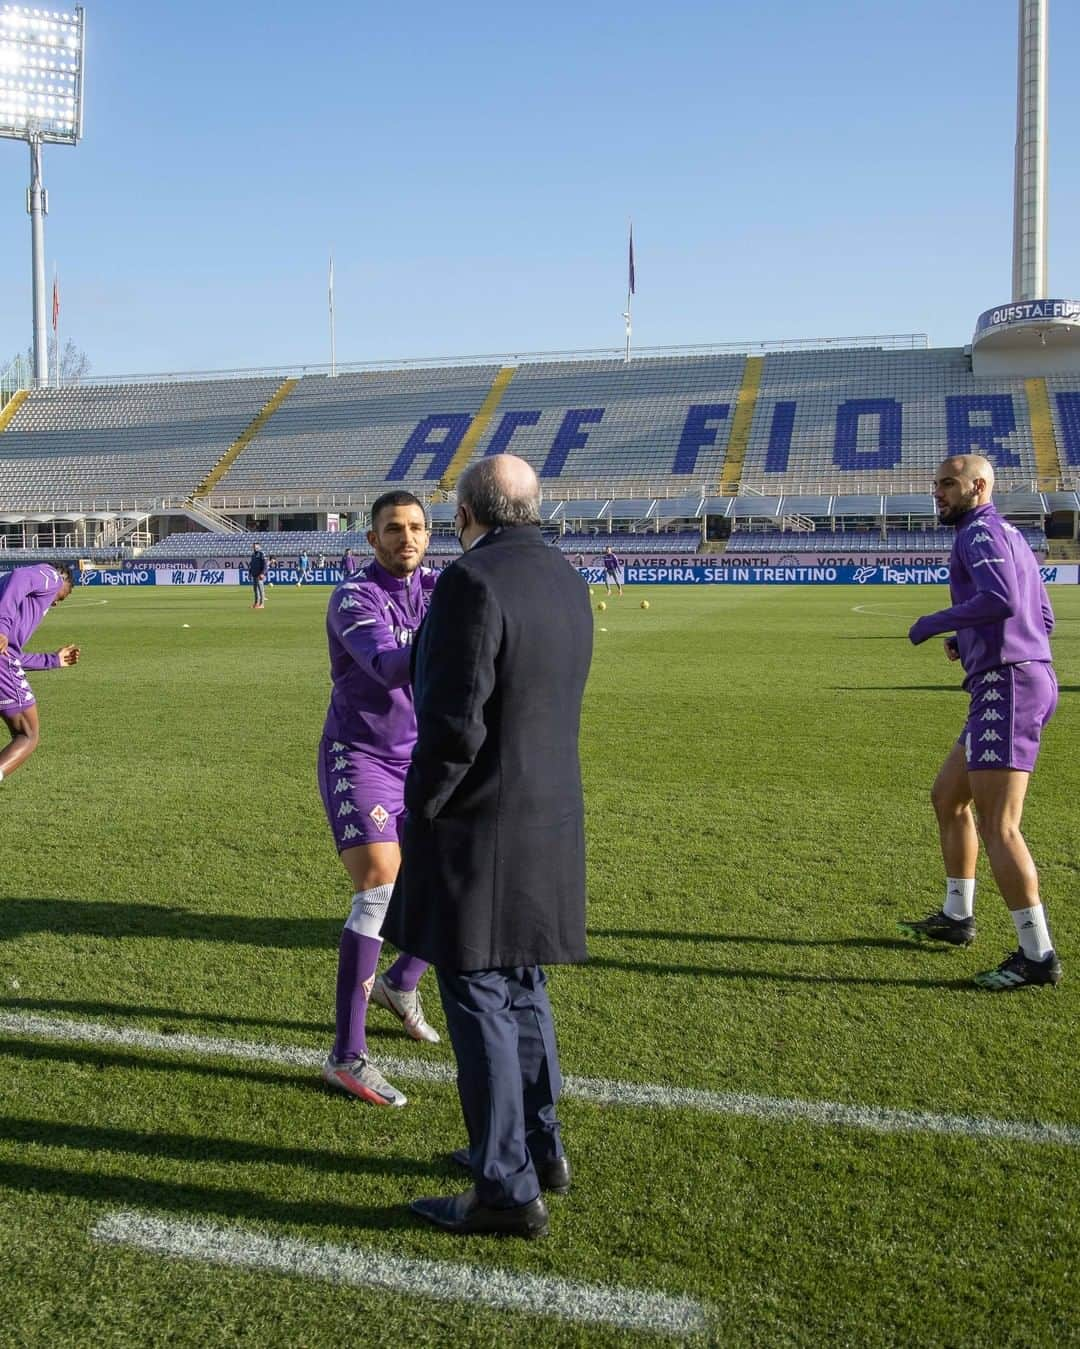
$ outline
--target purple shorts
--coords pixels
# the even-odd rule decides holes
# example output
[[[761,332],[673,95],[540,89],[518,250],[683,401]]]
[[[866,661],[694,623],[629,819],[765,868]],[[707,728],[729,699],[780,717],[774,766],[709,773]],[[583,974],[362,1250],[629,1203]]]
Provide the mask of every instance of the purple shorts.
[[[0,656],[0,715],[9,716],[17,715],[26,708],[34,705],[36,700],[24,673],[20,660],[6,652]]]
[[[1039,750],[1041,731],[1054,713],[1058,698],[1058,687],[1053,667],[1047,662],[1033,661],[999,667],[973,676],[967,686],[971,699],[968,718],[960,738],[965,750],[966,765],[969,771],[1009,768],[1030,773],[1034,770]]]
[[[320,792],[338,851],[381,842],[399,843],[399,823],[404,811],[404,785],[408,761],[398,764],[377,759],[365,753],[347,748],[339,742],[323,737],[318,750],[318,779]]]

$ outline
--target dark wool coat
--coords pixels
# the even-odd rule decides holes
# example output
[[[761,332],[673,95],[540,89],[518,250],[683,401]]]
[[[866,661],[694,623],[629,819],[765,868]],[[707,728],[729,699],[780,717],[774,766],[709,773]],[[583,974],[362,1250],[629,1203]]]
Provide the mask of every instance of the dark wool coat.
[[[546,545],[537,526],[493,530],[443,572],[436,586],[414,652],[413,684],[419,734],[405,785],[406,818],[402,838],[403,860],[382,933],[399,948],[451,972],[585,960],[585,855],[578,741],[582,698],[591,658],[593,625],[587,584],[558,551]]]

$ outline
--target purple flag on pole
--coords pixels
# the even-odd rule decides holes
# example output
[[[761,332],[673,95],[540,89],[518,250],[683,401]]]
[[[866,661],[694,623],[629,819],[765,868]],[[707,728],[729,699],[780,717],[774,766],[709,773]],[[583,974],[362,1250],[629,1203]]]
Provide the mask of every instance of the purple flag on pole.
[[[629,241],[629,265],[628,280],[629,284],[628,288],[631,295],[635,294],[635,276],[634,253],[632,227],[631,223]]]

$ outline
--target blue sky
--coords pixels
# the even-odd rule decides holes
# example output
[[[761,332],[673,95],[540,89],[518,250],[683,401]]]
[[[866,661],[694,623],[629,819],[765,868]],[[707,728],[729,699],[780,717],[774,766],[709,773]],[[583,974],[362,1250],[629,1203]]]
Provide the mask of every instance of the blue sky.
[[[620,345],[625,294],[627,217],[634,216],[637,271],[635,342],[650,345],[925,331],[935,346],[966,343],[979,311],[1010,298],[1016,20],[1015,0],[760,0],[752,7],[684,0],[562,3],[302,6],[194,0],[184,5],[89,0],[85,140],[76,148],[46,147],[47,255],[61,269],[62,331],[89,354],[94,375],[326,362],[326,254],[335,250],[338,361]],[[1080,91],[1067,73],[1080,54],[1080,6],[1051,5],[1051,294],[1080,296]],[[23,144],[0,141],[0,308],[4,354],[26,347],[31,332],[27,149]]]

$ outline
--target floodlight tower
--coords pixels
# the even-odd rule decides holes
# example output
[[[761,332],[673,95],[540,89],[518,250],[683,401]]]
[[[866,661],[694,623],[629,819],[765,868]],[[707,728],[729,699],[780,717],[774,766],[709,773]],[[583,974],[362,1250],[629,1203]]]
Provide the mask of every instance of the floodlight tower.
[[[42,147],[45,142],[75,145],[81,137],[83,117],[84,11],[80,6],[71,13],[35,9],[13,5],[0,5],[0,138],[23,140],[29,144],[31,169],[26,208],[31,217],[33,313],[34,382],[40,388],[48,384],[48,361],[44,240],[44,217],[47,213],[47,195],[42,182]]]
[[[1048,59],[1047,0],[1019,0],[1019,19],[1017,107],[1017,131],[1015,153],[1013,271],[1013,299],[1015,303],[1047,298],[1047,81]]]
[[[1017,129],[1015,153],[1012,302],[984,311],[977,320],[971,346],[972,370],[976,377],[1037,378],[1052,374],[1080,375],[1080,300],[1049,298],[1047,260],[1048,33],[1047,16],[1049,0],[1018,0],[1019,26],[1017,102]]]

